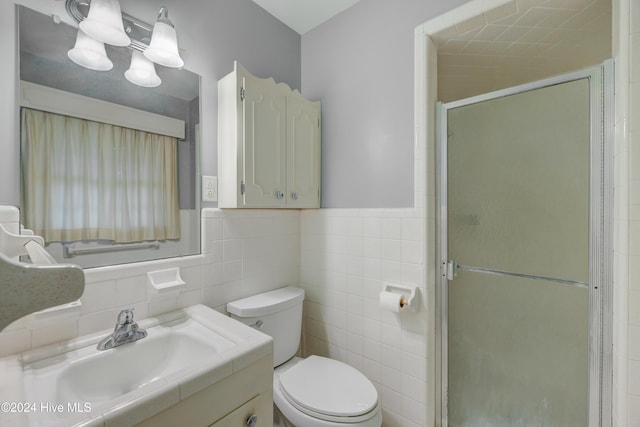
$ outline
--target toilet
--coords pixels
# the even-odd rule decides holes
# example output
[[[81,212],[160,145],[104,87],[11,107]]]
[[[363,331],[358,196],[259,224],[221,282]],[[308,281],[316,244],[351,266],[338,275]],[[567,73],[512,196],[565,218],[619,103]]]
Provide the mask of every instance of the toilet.
[[[273,384],[274,406],[274,425],[302,427],[380,427],[382,423],[381,409],[376,388],[364,375],[354,368],[340,361],[318,356],[312,356],[305,358],[295,357],[300,341],[304,290],[296,287],[289,286],[228,303],[227,310],[232,317],[273,337],[274,355],[274,377]]]

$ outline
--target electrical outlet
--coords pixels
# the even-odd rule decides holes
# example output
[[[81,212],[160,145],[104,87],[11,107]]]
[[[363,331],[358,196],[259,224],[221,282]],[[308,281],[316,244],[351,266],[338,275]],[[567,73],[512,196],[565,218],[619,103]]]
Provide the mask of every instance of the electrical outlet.
[[[205,201],[213,202],[218,200],[218,181],[216,176],[202,176],[202,200]]]

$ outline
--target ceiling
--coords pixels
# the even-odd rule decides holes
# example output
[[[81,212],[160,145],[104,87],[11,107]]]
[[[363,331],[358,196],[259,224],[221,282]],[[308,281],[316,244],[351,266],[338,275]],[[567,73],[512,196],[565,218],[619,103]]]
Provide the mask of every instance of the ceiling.
[[[252,0],[266,10],[282,22],[297,32],[302,35],[336,15],[349,8],[360,0]]]
[[[513,0],[431,36],[438,47],[438,71],[439,99],[446,102],[521,84],[599,64],[612,56],[611,27],[611,0]],[[355,4],[360,0],[252,0],[298,33],[302,35]]]
[[[611,0],[515,0],[497,8],[451,27],[431,36],[438,47],[439,96],[442,101],[448,101],[520,84],[598,64],[611,56]]]

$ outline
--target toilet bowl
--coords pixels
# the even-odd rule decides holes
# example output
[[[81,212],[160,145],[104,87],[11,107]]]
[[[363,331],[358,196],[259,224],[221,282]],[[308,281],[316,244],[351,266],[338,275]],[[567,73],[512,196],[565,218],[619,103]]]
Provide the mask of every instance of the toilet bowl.
[[[302,318],[302,304],[304,297],[304,290],[294,287],[286,287],[228,303],[227,310],[233,318],[258,329],[272,336],[274,348],[274,378],[273,383],[274,405],[274,425],[305,427],[381,427],[382,417],[377,391],[371,382],[359,371],[343,362],[315,355],[306,358],[294,357],[299,347]]]
[[[317,356],[311,356],[305,359],[295,357],[274,370],[274,403],[281,413],[292,425],[310,427],[343,427],[347,426],[370,427],[380,427],[382,419],[376,389],[370,381],[358,371],[350,366],[335,360]]]

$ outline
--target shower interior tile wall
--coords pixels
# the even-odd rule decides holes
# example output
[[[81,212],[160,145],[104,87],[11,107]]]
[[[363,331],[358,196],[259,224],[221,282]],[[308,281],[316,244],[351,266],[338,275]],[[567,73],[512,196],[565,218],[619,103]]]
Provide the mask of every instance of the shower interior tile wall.
[[[629,249],[628,336],[628,420],[628,426],[640,426],[640,4],[636,1],[630,1],[631,12],[629,18],[630,29],[629,48],[630,57],[629,62],[629,110],[630,114],[628,127],[629,155]]]
[[[300,268],[300,214],[296,211],[267,210],[241,211],[224,211],[216,209],[204,209],[202,213],[202,255],[85,270],[86,284],[82,298],[82,312],[79,318],[67,319],[53,319],[44,325],[31,324],[28,316],[13,323],[0,334],[0,356],[21,352],[33,348],[104,330],[106,332],[112,329],[119,310],[133,306],[137,320],[179,308],[202,303],[223,312],[227,302],[264,291],[299,282]],[[186,284],[179,296],[157,298],[148,289],[146,272],[180,266],[181,275]]]

